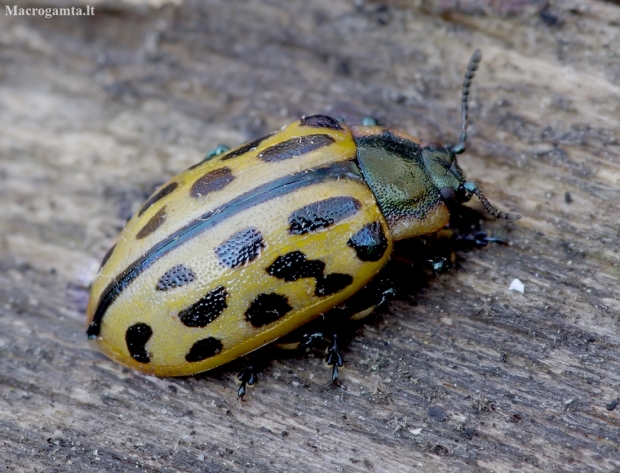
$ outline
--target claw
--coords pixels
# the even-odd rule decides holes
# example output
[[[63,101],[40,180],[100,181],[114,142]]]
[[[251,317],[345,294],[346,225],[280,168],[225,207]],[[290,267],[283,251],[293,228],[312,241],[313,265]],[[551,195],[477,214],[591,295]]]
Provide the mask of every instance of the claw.
[[[457,241],[465,242],[469,243],[473,243],[474,246],[479,248],[486,247],[489,243],[493,243],[506,244],[504,240],[497,238],[489,237],[487,231],[477,231],[479,232],[471,233],[457,237]]]
[[[338,349],[337,340],[337,335],[334,334],[332,344],[328,350],[328,353],[325,361],[327,365],[333,367],[332,372],[332,381],[335,382],[338,380],[338,368],[343,366],[343,359]]]
[[[241,383],[238,392],[238,399],[243,400],[244,396],[246,392],[246,386],[253,386],[256,381],[256,376],[253,370],[253,366],[249,366],[244,368],[238,373],[237,378]]]

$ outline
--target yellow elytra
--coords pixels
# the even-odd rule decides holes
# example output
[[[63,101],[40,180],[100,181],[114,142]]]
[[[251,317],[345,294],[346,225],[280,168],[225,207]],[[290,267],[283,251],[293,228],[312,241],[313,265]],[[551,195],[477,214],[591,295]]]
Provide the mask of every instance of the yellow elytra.
[[[100,320],[96,340],[105,354],[127,366],[161,376],[177,376],[201,372],[235,359],[276,339],[343,302],[360,289],[387,263],[392,247],[388,226],[370,189],[355,166],[356,147],[347,125],[340,125],[340,130],[307,126],[297,122],[257,143],[240,156],[236,150],[213,158],[173,178],[153,194],[162,196],[129,221],[93,285],[88,310],[89,324],[106,297],[112,298]],[[381,257],[373,261],[362,261],[347,243],[352,236],[374,223],[385,242]],[[282,264],[294,264],[301,275],[272,275],[266,270],[286,254]],[[178,315],[210,294],[211,298],[202,303],[212,312],[185,320]],[[303,229],[305,208],[312,218],[322,214],[332,222],[310,222]],[[180,242],[182,228],[195,234]],[[130,267],[140,274],[125,279]],[[162,254],[152,262],[147,258],[158,251]],[[195,357],[189,356],[195,344]]]
[[[153,194],[126,226],[104,261],[92,288],[88,309],[88,334],[106,355],[129,367],[160,376],[182,376],[209,370],[246,354],[285,335],[339,305],[364,288],[388,262],[394,241],[440,230],[449,221],[449,207],[477,195],[491,215],[512,220],[518,216],[497,211],[457,165],[455,155],[465,151],[467,91],[480,57],[478,51],[472,58],[463,88],[463,130],[459,143],[453,147],[421,146],[418,140],[400,131],[377,126],[350,127],[324,115],[308,116],[278,132],[206,160],[171,179]]]

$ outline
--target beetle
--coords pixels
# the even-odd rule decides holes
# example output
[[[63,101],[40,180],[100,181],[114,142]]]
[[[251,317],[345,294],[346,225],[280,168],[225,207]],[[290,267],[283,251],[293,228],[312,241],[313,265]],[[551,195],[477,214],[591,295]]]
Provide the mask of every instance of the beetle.
[[[238,358],[272,342],[363,293],[390,258],[394,241],[437,232],[448,224],[451,209],[476,195],[490,214],[501,219],[518,219],[520,215],[498,211],[485,197],[475,182],[467,181],[455,158],[466,149],[469,87],[482,56],[478,49],[470,60],[462,87],[462,130],[456,146],[425,145],[405,132],[368,122],[354,127],[324,115],[308,116],[275,132],[232,150],[220,146],[202,161],[163,184],[127,223],[114,246],[107,253],[92,287],[87,312],[87,334],[107,356],[133,369],[160,376],[184,376],[206,371]],[[335,336],[327,357],[335,380],[342,362]],[[251,369],[241,373],[240,398],[254,379]],[[390,290],[383,288],[370,309],[382,301]],[[357,315],[370,312],[357,306]]]

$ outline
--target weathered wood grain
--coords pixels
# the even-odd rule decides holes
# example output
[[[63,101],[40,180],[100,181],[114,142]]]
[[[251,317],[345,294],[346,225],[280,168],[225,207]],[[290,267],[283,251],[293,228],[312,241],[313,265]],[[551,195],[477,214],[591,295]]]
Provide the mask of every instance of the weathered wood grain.
[[[0,17],[0,463],[5,471],[207,472],[420,471],[548,472],[619,471],[620,312],[618,289],[620,266],[620,5],[601,1],[369,1],[319,0],[178,1],[172,2],[97,2],[94,18]],[[511,243],[458,254],[457,268],[441,276],[395,264],[400,293],[385,312],[358,330],[347,348],[341,389],[328,388],[329,373],[316,353],[299,356],[270,352],[258,385],[242,404],[235,399],[236,365],[186,379],[157,379],[123,369],[97,352],[84,336],[84,308],[89,284],[104,253],[123,224],[154,186],[198,161],[219,142],[236,145],[311,113],[346,114],[351,120],[369,114],[429,141],[452,142],[458,137],[460,83],[470,53],[479,46],[485,55],[472,92],[470,147],[460,164],[498,207],[523,213],[521,222],[483,221],[483,227]],[[514,277],[525,283],[525,294],[507,290]]]

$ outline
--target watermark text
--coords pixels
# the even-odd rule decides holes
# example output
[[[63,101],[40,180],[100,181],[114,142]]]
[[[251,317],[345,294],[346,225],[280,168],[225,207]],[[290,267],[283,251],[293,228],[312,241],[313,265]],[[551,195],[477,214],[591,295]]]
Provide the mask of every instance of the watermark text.
[[[95,8],[92,6],[76,7],[45,7],[47,8],[33,7],[24,8],[16,5],[11,6],[9,5],[5,5],[5,16],[42,16],[46,18],[51,18],[57,16],[94,16],[95,12]]]

